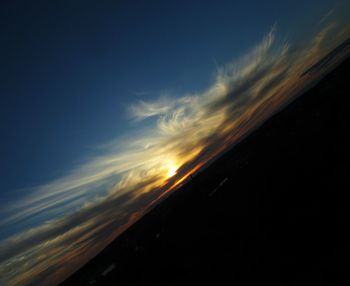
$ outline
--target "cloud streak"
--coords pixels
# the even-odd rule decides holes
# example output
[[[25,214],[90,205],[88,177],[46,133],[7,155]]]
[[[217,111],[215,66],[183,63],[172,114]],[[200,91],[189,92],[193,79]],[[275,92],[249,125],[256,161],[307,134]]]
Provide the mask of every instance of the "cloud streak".
[[[166,193],[173,189],[189,175],[238,142],[319,78],[326,71],[322,71],[310,78],[300,78],[300,73],[328,52],[331,47],[324,45],[333,34],[334,24],[327,26],[302,47],[296,50],[287,43],[276,43],[274,27],[261,42],[245,56],[219,69],[214,82],[207,90],[196,94],[187,94],[179,98],[163,97],[151,102],[141,101],[131,106],[129,111],[133,119],[137,122],[150,118],[154,119],[154,127],[138,137],[133,137],[106,154],[92,159],[86,164],[75,169],[65,176],[31,191],[15,204],[3,208],[0,213],[0,227],[13,227],[17,224],[25,225],[22,233],[15,234],[0,242],[0,284],[13,285],[51,285],[60,281],[98,252],[141,216]],[[176,170],[175,176],[169,178],[169,170]]]

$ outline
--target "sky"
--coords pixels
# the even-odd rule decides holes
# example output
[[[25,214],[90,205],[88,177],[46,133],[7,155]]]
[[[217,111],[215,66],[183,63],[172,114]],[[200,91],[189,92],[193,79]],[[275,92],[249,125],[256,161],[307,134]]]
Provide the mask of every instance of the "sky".
[[[1,129],[0,152],[0,285],[53,285],[63,280],[82,264],[90,259],[153,206],[207,164],[264,122],[269,117],[317,81],[345,55],[338,55],[331,66],[303,77],[299,76],[350,36],[349,20],[350,4],[345,1],[312,0],[308,1],[255,1],[10,1],[0,4],[0,125]]]

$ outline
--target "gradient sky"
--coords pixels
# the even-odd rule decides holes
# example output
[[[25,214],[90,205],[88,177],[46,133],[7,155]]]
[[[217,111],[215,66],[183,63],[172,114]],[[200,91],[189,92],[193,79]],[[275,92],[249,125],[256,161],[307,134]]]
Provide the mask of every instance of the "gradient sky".
[[[37,1],[35,5],[29,1],[13,1],[1,9],[1,97],[2,129],[6,135],[1,142],[2,174],[5,179],[1,181],[0,190],[11,197],[11,190],[36,185],[62,175],[96,151],[96,146],[103,144],[134,126],[126,120],[125,106],[141,99],[154,99],[164,92],[174,96],[205,89],[210,84],[216,67],[243,54],[257,42],[276,22],[282,35],[296,34],[296,28],[312,26],[321,15],[334,8],[334,1],[294,1],[225,1],[219,4],[214,1],[179,1],[127,1],[123,4],[116,4],[120,1],[102,1],[98,4],[94,1]]]
[[[72,268],[77,267],[85,260],[72,260],[69,253],[82,253],[86,247],[97,240],[98,247],[86,254],[85,262],[144,212],[151,203],[185,176],[236,142],[309,84],[322,76],[321,72],[308,79],[299,80],[298,75],[349,36],[348,14],[350,10],[347,1],[322,0],[298,1],[112,1],[86,1],[10,1],[0,4],[0,74],[1,177],[0,184],[0,265],[7,274],[1,273],[5,284],[11,285],[39,283],[47,284],[49,275],[57,282],[70,274],[62,266],[63,261],[71,263]],[[99,217],[104,218],[111,213],[119,219],[107,223],[102,230],[95,228]],[[66,254],[62,245],[56,245],[52,241],[68,234],[71,247]],[[38,262],[30,271],[20,263],[20,256],[24,261],[34,256]],[[45,242],[54,254],[55,259],[42,257]],[[83,234],[89,237],[83,242],[76,243]],[[109,206],[113,207],[110,213],[102,213]],[[13,252],[6,250],[12,247],[19,250]],[[15,264],[18,272],[10,272]],[[51,228],[54,223],[62,227]]]

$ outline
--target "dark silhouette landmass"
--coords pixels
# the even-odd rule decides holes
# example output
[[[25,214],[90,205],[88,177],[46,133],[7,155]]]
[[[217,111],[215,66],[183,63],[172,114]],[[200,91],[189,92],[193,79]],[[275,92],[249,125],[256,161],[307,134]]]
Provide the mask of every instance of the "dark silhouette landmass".
[[[200,285],[204,283],[215,285],[345,285],[342,279],[348,280],[346,262],[350,255],[349,214],[349,185],[350,145],[348,133],[350,129],[350,112],[347,100],[349,96],[350,60],[348,59],[325,77],[315,86],[265,123],[231,150],[193,178],[179,190],[175,192],[124,233],[61,285]]]
[[[321,71],[323,69],[330,68],[328,67],[334,63],[336,63],[340,60],[345,56],[345,57],[349,54],[350,48],[350,38],[349,38],[330,52],[315,64],[313,65],[301,74],[300,77],[303,77],[310,74]],[[337,60],[338,57],[341,58]]]

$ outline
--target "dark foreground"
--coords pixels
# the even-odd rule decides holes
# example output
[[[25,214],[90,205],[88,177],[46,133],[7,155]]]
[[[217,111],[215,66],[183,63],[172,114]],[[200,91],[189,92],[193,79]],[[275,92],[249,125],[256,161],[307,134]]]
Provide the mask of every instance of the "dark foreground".
[[[259,129],[176,192],[110,245],[104,251],[66,281],[62,285],[199,285],[205,282],[214,285],[343,285],[349,284],[347,262],[350,258],[349,211],[349,200],[346,196],[350,189],[350,141],[348,137],[350,128],[350,110],[347,100],[350,95],[350,60],[347,60],[317,85],[278,114],[274,116]]]

